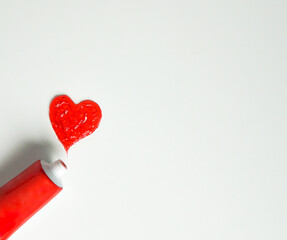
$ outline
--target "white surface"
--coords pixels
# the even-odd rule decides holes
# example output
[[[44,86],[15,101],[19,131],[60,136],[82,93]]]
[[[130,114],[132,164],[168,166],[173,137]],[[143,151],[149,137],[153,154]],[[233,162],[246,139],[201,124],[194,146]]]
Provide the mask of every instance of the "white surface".
[[[287,57],[287,1],[256,0],[230,1],[193,0],[177,1],[152,0],[144,1],[51,1],[13,0],[0,2],[0,55],[1,103],[0,178],[1,183],[27,166],[28,162],[52,154],[51,159],[65,158],[64,151],[51,128],[48,116],[49,101],[57,94],[66,93],[76,102],[86,99],[97,101],[103,111],[103,119],[97,132],[71,148],[67,162],[69,170],[64,180],[64,191],[12,236],[11,240],[91,239],[104,240],[200,240],[240,240],[244,239],[257,240],[287,240],[287,173],[287,109],[287,75],[286,71]]]

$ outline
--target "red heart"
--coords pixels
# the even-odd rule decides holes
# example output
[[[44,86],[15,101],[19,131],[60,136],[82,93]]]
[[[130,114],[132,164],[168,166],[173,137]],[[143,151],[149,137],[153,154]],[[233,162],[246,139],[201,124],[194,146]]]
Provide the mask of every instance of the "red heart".
[[[51,102],[50,105],[49,114],[51,123],[54,130],[58,138],[63,145],[66,151],[75,143],[81,139],[91,134],[98,128],[102,115],[101,110],[98,104],[90,100],[85,100],[76,105],[71,99],[71,98],[66,95],[56,96]]]

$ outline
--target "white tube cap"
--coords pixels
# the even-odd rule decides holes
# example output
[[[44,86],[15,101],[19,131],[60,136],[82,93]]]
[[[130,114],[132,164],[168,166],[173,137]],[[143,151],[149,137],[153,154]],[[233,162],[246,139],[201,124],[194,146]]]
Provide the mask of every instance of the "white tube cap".
[[[49,163],[43,160],[41,160],[41,163],[42,167],[46,174],[50,179],[52,181],[58,186],[62,188],[63,186],[61,179],[62,176],[66,173],[67,169],[66,165],[65,164],[62,160],[58,160],[52,163]]]
[[[67,169],[67,168],[63,161],[62,160],[58,160],[50,164],[49,165],[49,166],[54,175],[58,178],[60,178],[66,173]]]

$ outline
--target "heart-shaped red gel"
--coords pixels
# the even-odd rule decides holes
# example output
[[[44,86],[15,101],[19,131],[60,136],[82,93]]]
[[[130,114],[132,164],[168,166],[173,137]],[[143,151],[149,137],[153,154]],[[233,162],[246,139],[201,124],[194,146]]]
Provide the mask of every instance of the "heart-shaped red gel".
[[[49,114],[51,123],[54,130],[58,138],[63,145],[66,151],[75,143],[81,139],[91,134],[98,128],[102,115],[101,110],[98,104],[90,100],[85,100],[79,103],[80,104],[76,104],[66,95],[56,96],[51,102],[50,105]]]

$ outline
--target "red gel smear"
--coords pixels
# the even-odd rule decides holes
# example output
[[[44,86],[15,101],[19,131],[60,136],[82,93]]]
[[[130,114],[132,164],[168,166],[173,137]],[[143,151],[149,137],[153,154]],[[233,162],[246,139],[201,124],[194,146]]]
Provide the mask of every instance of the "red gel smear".
[[[24,171],[6,184],[0,188],[0,239],[5,240],[9,238],[13,233],[40,209],[44,206],[63,189],[53,183],[46,174],[43,169],[41,165],[40,160],[36,162]]]
[[[102,115],[101,110],[98,104],[90,100],[85,100],[76,105],[71,99],[71,98],[66,95],[56,96],[51,102],[50,105],[49,114],[51,123],[54,130],[58,138],[63,145],[66,151],[68,151],[70,147],[81,139],[91,134],[98,128]]]

